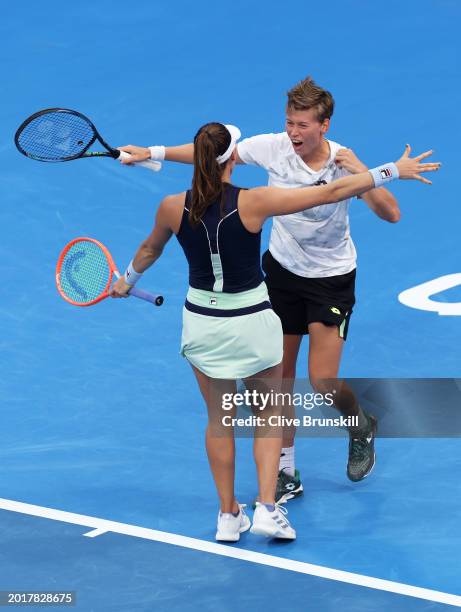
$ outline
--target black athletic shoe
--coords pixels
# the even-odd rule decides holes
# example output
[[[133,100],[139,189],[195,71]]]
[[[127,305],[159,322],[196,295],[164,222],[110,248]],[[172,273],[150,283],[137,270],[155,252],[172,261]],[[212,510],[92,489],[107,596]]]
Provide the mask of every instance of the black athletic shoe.
[[[350,480],[355,482],[364,479],[371,471],[375,464],[374,440],[377,432],[377,419],[372,415],[366,415],[368,420],[368,428],[363,431],[357,432],[349,432],[350,439],[349,444],[349,453],[347,469],[347,475]]]
[[[303,493],[303,486],[300,479],[300,474],[299,470],[295,469],[295,475],[293,476],[285,472],[285,468],[279,471],[278,476],[275,497],[275,503],[282,504],[289,500],[299,496]]]

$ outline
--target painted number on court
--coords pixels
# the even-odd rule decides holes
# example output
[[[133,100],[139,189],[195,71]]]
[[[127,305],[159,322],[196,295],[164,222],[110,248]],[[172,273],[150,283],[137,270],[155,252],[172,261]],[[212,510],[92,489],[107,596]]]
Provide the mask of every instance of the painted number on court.
[[[443,316],[461,316],[461,302],[440,302],[430,298],[434,295],[461,285],[461,273],[456,273],[439,277],[406,290],[400,293],[398,298],[401,303],[409,307],[417,309],[435,312]]]

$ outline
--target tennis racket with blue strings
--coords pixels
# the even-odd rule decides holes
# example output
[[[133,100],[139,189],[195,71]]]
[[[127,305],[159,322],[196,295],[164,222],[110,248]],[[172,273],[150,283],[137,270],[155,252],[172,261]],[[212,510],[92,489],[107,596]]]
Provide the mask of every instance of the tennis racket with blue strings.
[[[103,244],[93,238],[81,237],[73,240],[65,246],[59,257],[56,269],[56,282],[59,293],[66,301],[76,306],[90,306],[99,302],[108,297],[114,277],[118,279],[120,275],[109,251]],[[129,296],[134,296],[158,306],[163,304],[163,296],[154,294],[134,287],[129,292]]]
[[[92,122],[84,115],[74,110],[58,108],[51,108],[42,110],[32,115],[21,124],[16,133],[14,139],[17,149],[24,155],[34,160],[45,162],[61,162],[84,158],[95,158],[104,157],[128,159],[131,155],[112,147],[103,139]],[[147,160],[136,164],[154,171],[161,170],[161,163],[153,160]],[[104,147],[106,151],[90,151],[89,149],[97,140]]]

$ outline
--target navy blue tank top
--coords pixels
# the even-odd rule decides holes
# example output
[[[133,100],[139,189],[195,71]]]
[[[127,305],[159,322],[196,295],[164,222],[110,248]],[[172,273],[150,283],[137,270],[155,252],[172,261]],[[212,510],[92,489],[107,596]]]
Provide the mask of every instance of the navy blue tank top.
[[[236,293],[258,287],[264,281],[260,265],[260,254],[261,232],[255,233],[249,232],[244,226],[238,213],[238,197],[241,189],[225,182],[224,187],[222,214],[220,200],[208,206],[198,226],[192,227],[189,220],[189,211],[192,191],[187,191],[184,210],[177,238],[183,249],[189,265],[189,284],[193,288],[216,292]]]

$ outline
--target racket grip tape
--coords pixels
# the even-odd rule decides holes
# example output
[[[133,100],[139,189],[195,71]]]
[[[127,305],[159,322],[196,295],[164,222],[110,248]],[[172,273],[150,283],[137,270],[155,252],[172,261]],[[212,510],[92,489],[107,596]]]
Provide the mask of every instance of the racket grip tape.
[[[153,160],[146,160],[141,162],[134,162],[134,165],[141,166],[156,172],[160,170],[162,165],[160,162]],[[120,155],[116,158],[128,159],[132,156],[130,154],[124,151],[118,151]]]
[[[150,293],[136,287],[132,287],[129,292],[130,295],[137,297],[146,301],[150,302],[155,305],[158,306],[162,305],[164,300],[163,296]]]

